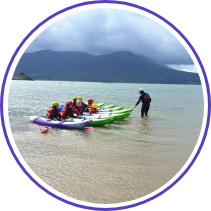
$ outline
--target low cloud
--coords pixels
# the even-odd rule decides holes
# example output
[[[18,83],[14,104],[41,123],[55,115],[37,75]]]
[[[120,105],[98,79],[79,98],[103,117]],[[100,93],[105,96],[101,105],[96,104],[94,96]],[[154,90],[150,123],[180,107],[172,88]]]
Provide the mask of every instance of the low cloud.
[[[196,66],[194,65],[182,65],[170,64],[165,65],[173,69],[182,71],[189,72],[197,73],[198,72]]]
[[[154,21],[141,15],[124,10],[112,9],[95,9],[81,12],[69,16],[60,20],[49,27],[44,31],[34,40],[26,51],[27,52],[32,52],[42,50],[67,51],[78,51],[96,55],[106,54],[118,51],[130,51],[138,55],[142,55],[159,63],[168,64],[193,64],[192,60],[187,52],[180,42],[167,30],[162,26]]]

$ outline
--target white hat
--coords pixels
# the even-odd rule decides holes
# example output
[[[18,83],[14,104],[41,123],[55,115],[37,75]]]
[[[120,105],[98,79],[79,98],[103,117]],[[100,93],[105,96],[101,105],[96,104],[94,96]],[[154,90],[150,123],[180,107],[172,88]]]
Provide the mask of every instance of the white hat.
[[[144,88],[139,88],[139,92],[142,91],[144,91]]]
[[[78,100],[77,103],[79,106],[82,106],[82,100]]]

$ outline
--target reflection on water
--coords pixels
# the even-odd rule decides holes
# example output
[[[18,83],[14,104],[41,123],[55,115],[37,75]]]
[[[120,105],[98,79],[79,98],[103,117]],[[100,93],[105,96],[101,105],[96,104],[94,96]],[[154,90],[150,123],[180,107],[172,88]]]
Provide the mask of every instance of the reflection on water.
[[[150,124],[149,126],[150,121],[150,117],[148,116],[147,116],[141,119],[140,127],[140,130],[143,136],[144,135],[146,135],[149,131],[150,133]]]

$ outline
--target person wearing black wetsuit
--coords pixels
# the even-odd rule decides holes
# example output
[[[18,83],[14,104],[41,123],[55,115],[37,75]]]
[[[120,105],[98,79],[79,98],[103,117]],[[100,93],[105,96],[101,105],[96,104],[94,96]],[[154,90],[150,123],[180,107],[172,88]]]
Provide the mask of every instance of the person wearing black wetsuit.
[[[150,106],[151,98],[148,93],[144,92],[144,90],[145,89],[141,88],[139,90],[140,95],[139,99],[134,107],[135,108],[140,102],[141,100],[142,104],[141,113],[141,117],[144,117],[144,115],[147,116]]]

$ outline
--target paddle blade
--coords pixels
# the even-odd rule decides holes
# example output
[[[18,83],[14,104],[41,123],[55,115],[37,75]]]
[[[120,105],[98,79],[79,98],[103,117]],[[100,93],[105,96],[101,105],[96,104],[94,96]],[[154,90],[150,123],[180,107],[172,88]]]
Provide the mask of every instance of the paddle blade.
[[[85,127],[85,130],[92,131],[95,129],[92,127]]]
[[[40,132],[41,133],[45,134],[48,133],[49,129],[50,128],[44,128],[46,129],[41,129]]]

